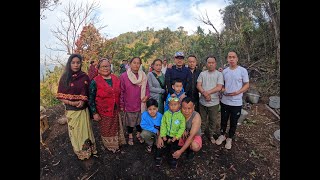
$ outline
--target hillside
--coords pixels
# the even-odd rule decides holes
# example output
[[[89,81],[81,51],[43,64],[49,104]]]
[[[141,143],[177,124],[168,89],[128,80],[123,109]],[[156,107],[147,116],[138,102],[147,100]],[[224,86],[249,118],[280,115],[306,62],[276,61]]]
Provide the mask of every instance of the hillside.
[[[269,102],[266,97],[262,97],[258,104],[254,104],[246,110],[250,113],[246,120],[238,127],[235,141],[231,150],[226,150],[223,145],[219,146],[211,144],[209,140],[205,138],[203,140],[203,146],[199,153],[197,153],[193,160],[187,160],[185,156],[180,159],[177,170],[170,170],[168,165],[164,162],[160,169],[155,167],[153,156],[144,151],[145,145],[138,144],[136,138],[134,146],[125,145],[121,148],[121,152],[114,154],[108,151],[104,150],[101,140],[99,136],[97,123],[93,121],[93,127],[94,133],[97,143],[98,156],[94,157],[94,163],[91,169],[87,171],[83,169],[83,164],[79,161],[73,152],[71,144],[69,140],[67,129],[67,125],[60,125],[57,121],[63,115],[64,110],[62,105],[58,105],[48,109],[47,112],[50,129],[45,132],[43,136],[47,149],[40,144],[40,179],[127,179],[134,179],[138,178],[155,179],[166,179],[170,178],[183,179],[280,179],[280,143],[273,135],[276,130],[280,129],[279,121],[271,112],[266,109],[265,104]]]

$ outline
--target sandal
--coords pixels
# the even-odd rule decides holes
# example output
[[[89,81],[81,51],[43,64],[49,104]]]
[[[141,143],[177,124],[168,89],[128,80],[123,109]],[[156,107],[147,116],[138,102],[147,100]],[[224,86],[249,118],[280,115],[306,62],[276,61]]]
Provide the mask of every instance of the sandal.
[[[146,151],[149,153],[153,152],[152,151],[152,145],[147,145],[146,147]]]
[[[211,143],[215,144],[215,139],[212,137],[210,137],[210,139]]]
[[[129,146],[130,145],[134,145],[133,140],[133,138],[129,138],[128,141]]]
[[[136,136],[138,140],[141,144],[144,143],[144,139],[139,135],[138,137],[138,135]]]

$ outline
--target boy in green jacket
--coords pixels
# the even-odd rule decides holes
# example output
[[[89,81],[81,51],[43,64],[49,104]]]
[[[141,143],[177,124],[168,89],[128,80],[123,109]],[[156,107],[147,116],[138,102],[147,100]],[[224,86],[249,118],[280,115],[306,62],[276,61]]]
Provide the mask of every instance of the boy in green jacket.
[[[180,111],[180,103],[178,98],[176,97],[171,97],[167,100],[169,100],[169,110],[165,112],[162,118],[161,122],[160,131],[160,135],[158,139],[157,145],[156,158],[156,165],[158,168],[161,164],[162,160],[162,156],[165,152],[169,152],[168,157],[168,161],[172,169],[177,167],[177,159],[173,158],[172,154],[177,150],[178,150],[178,143],[185,130],[186,126],[185,118],[181,112]]]

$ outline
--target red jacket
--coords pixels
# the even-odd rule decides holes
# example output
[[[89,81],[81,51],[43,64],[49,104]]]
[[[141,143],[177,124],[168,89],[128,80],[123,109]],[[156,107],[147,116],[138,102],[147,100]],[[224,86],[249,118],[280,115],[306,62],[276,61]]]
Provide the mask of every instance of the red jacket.
[[[103,116],[114,117],[118,112],[119,111],[114,109],[115,104],[116,104],[118,109],[120,108],[120,80],[115,75],[111,74],[112,83],[112,87],[105,81],[101,75],[96,76],[94,79],[96,83],[97,89],[95,101],[96,101],[96,108],[98,113]]]

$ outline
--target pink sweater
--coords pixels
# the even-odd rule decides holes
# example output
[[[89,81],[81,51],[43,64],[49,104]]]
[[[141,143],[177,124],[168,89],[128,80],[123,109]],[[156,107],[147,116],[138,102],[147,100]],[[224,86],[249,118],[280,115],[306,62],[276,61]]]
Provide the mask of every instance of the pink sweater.
[[[129,79],[127,73],[125,72],[126,73],[122,73],[120,77],[120,87],[121,91],[120,96],[120,107],[124,109],[125,112],[140,112],[141,110],[141,87],[132,83]],[[146,96],[150,97],[149,87],[148,82],[146,85]],[[137,77],[138,79],[138,75],[136,75]]]

